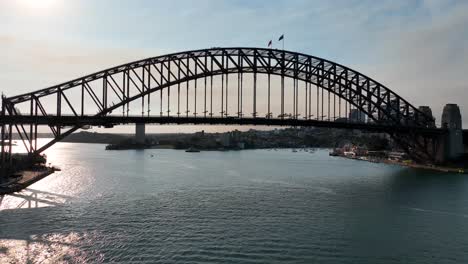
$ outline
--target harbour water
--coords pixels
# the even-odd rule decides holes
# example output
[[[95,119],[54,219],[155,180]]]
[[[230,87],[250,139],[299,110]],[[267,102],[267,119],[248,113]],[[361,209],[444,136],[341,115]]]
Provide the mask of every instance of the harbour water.
[[[58,143],[47,152],[49,161],[63,169],[18,194],[0,198],[0,263],[264,263],[468,263],[468,176],[416,170],[396,166],[329,157],[328,150],[319,150],[312,153],[301,151],[294,153],[290,150],[261,150],[189,153],[176,150],[104,151],[104,145]]]

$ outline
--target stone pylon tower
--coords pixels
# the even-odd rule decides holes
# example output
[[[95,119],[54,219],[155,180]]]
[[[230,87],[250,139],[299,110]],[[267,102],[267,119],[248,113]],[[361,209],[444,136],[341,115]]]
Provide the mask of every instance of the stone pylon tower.
[[[144,123],[140,124],[138,123],[136,124],[135,137],[135,142],[139,144],[141,144],[145,143],[145,125]]]
[[[446,160],[454,160],[459,158],[463,155],[464,151],[463,138],[462,124],[462,120],[460,110],[458,104],[448,104],[444,107],[441,121],[442,127],[448,129],[448,133],[445,137],[444,144],[444,155]]]

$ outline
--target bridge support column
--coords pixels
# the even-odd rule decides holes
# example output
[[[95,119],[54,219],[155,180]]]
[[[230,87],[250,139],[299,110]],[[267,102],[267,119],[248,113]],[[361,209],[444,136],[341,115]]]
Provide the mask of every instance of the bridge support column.
[[[7,172],[7,164],[6,159],[7,161],[6,152],[6,126],[3,122],[1,125],[1,136],[0,141],[1,139],[1,144],[0,149],[1,147],[0,160],[0,185],[4,181],[6,180]],[[4,98],[2,95],[2,106],[0,114],[0,117],[4,118],[5,114],[5,105]]]
[[[462,120],[460,110],[457,104],[447,104],[444,108],[442,116],[442,128],[448,129],[448,131],[445,135],[441,136],[440,140],[441,146],[437,154],[437,160],[442,163],[459,159],[463,156],[464,150],[463,139]]]
[[[135,142],[141,144],[145,143],[145,137],[146,139],[145,132],[145,124],[143,123],[138,123],[136,124],[135,137]]]
[[[6,142],[5,137],[5,126],[3,123],[1,126],[1,144],[0,149],[1,147],[0,160],[0,184],[3,183],[3,182],[6,177],[6,159],[5,146]]]

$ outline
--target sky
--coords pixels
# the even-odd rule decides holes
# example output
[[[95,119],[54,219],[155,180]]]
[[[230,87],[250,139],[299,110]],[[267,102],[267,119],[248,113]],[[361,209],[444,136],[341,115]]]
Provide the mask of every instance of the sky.
[[[361,72],[382,83],[416,106],[429,105],[439,123],[443,107],[447,102],[460,105],[465,129],[468,124],[468,0],[330,0],[326,1],[310,0],[225,0],[170,1],[130,0],[0,0],[0,91],[8,96],[41,89],[107,68],[131,61],[178,51],[215,47],[266,47],[270,38],[278,48],[277,38],[285,33],[285,48],[331,60]],[[185,127],[177,127],[181,132]]]

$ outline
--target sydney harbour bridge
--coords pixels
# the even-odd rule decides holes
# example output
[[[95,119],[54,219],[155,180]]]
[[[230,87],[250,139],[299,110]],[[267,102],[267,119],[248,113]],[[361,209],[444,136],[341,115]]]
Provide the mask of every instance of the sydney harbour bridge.
[[[2,98],[1,121],[1,160],[2,168],[8,167],[12,154],[12,133],[18,134],[31,158],[38,155],[70,134],[86,126],[99,126],[110,127],[121,124],[202,124],[206,125],[223,124],[288,126],[308,126],[353,129],[388,133],[396,143],[416,161],[428,163],[444,162],[456,156],[458,152],[450,147],[459,143],[457,136],[461,129],[452,118],[448,118],[442,127],[437,128],[429,107],[416,107],[381,83],[359,72],[328,60],[304,54],[282,50],[255,48],[213,48],[182,52],[159,56],[129,63],[101,71],[47,88],[15,96]],[[38,126],[48,127],[55,137],[43,146],[37,146]],[[359,113],[363,120],[353,121],[348,118],[351,112]]]

